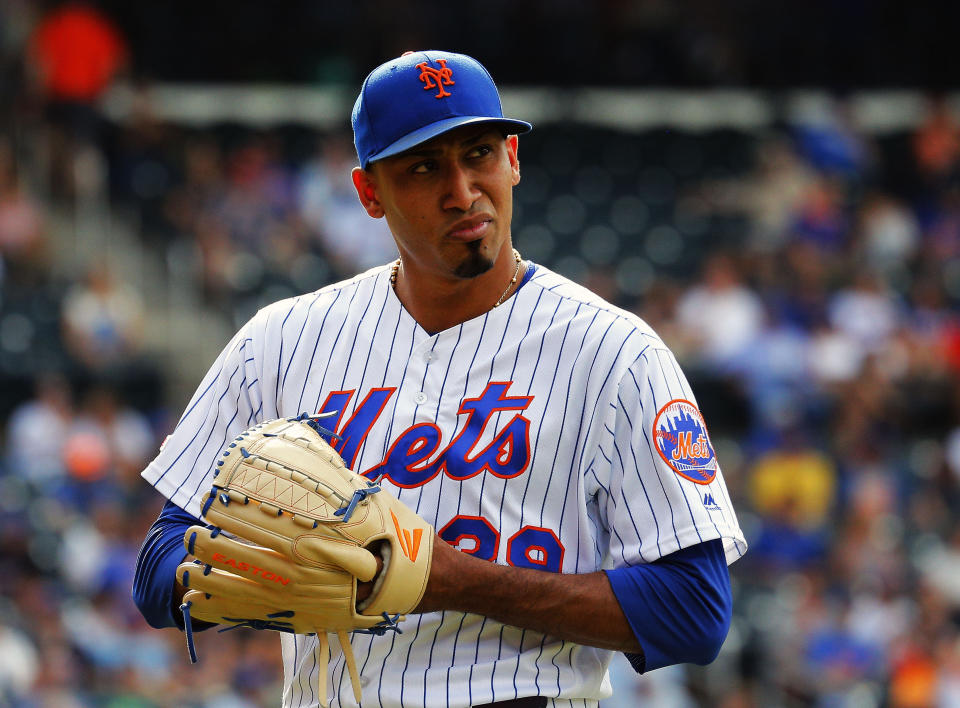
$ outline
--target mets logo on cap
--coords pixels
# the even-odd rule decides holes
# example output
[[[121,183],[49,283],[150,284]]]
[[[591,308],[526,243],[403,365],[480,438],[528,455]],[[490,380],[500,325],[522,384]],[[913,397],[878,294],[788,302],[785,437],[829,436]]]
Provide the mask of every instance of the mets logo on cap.
[[[423,90],[437,89],[438,93],[434,97],[438,99],[453,95],[444,89],[445,86],[453,86],[455,82],[452,77],[452,69],[447,67],[447,61],[444,59],[439,59],[436,63],[440,65],[438,69],[425,62],[416,65],[416,68],[420,70],[419,80],[424,83]]]
[[[714,480],[717,470],[717,462],[715,452],[709,439],[703,416],[694,404],[684,399],[675,399],[662,406],[656,416],[653,426],[653,437],[657,451],[670,468],[679,475],[698,484],[709,484]]]

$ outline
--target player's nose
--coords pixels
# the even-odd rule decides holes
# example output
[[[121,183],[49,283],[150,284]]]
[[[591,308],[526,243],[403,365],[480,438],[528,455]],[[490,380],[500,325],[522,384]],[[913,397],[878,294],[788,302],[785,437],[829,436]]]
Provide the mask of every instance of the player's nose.
[[[480,196],[481,193],[474,181],[472,172],[459,164],[453,164],[447,171],[445,185],[444,208],[466,211],[470,209]]]

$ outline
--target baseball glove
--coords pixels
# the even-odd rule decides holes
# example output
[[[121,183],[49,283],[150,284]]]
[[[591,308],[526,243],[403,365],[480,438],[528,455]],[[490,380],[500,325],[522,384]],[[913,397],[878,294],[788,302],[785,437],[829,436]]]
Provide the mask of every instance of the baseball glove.
[[[322,436],[318,418],[302,415],[297,418],[272,420],[252,427],[229,444],[218,463],[213,488],[203,499],[202,518],[213,527],[191,526],[185,534],[185,547],[198,560],[181,563],[176,574],[186,590],[182,608],[191,658],[195,661],[191,619],[229,625],[317,635],[321,704],[326,704],[327,632],[338,634],[356,698],[360,702],[360,682],[347,632],[399,631],[398,618],[418,606],[426,588],[432,554],[433,528],[391,494],[348,468]],[[358,603],[358,582],[374,581],[369,597]],[[384,567],[378,572],[377,553]]]

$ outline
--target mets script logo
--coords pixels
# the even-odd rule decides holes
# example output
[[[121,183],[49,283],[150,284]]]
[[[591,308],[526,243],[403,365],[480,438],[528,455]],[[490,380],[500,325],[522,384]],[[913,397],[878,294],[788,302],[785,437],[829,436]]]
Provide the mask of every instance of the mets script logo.
[[[709,484],[714,480],[717,470],[716,457],[708,436],[703,416],[694,404],[681,398],[667,403],[658,411],[653,426],[653,437],[657,451],[662,459],[679,475],[698,484]]]
[[[425,62],[415,65],[421,72],[418,79],[425,84],[424,90],[438,89],[438,93],[434,97],[438,99],[452,95],[444,89],[444,87],[456,84],[452,79],[452,70],[446,66],[446,60],[438,60],[439,69],[431,66]]]
[[[439,426],[430,422],[418,423],[401,432],[393,441],[382,462],[361,473],[372,479],[382,476],[400,487],[411,488],[425,484],[441,473],[453,479],[464,480],[485,472],[504,478],[516,477],[526,471],[531,459],[529,433],[530,421],[521,414],[533,400],[532,396],[508,396],[512,382],[489,382],[479,397],[463,399],[457,412],[461,427],[458,434],[446,442]],[[363,442],[397,388],[372,388],[357,406],[349,419],[341,425],[341,418],[356,390],[331,391],[318,413],[337,413],[333,428],[341,440],[334,446],[348,466],[353,469]],[[481,447],[481,439],[490,441]],[[498,429],[489,429],[495,423]]]

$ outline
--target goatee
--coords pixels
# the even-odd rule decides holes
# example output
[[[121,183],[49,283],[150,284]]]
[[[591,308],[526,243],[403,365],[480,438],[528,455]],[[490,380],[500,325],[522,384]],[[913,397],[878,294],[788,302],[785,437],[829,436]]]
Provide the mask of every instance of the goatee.
[[[471,253],[455,268],[455,275],[464,279],[474,278],[487,272],[494,266],[494,259],[490,258],[483,246],[483,242],[479,240],[468,244]]]

